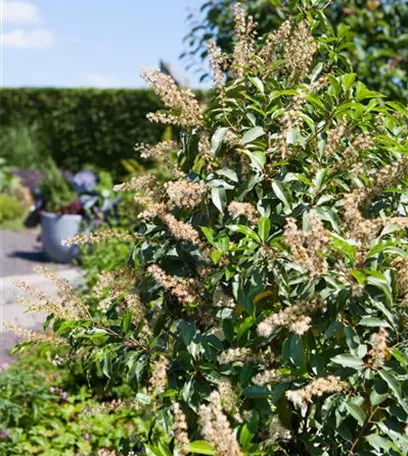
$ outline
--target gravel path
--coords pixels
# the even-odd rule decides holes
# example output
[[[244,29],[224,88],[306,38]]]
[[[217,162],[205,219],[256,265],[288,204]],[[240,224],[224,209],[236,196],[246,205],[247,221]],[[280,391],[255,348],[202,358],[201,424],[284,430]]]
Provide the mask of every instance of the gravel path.
[[[0,363],[10,361],[9,351],[16,343],[16,336],[6,329],[2,323],[9,322],[30,330],[40,330],[45,317],[40,313],[26,313],[24,306],[16,301],[17,296],[25,294],[12,283],[16,279],[24,281],[38,290],[50,296],[55,295],[54,285],[47,279],[32,271],[35,266],[41,265],[55,271],[74,285],[79,284],[82,278],[81,270],[70,265],[64,265],[49,263],[42,252],[41,243],[37,240],[38,234],[30,232],[26,233],[20,233],[0,231],[0,353]]]

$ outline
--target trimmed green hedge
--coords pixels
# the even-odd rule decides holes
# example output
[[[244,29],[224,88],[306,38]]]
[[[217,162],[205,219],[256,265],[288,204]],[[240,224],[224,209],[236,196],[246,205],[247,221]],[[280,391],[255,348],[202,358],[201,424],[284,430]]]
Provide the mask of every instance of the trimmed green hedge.
[[[161,139],[164,130],[163,126],[150,123],[146,118],[147,113],[158,109],[162,106],[151,90],[121,90],[31,88],[17,89],[7,88],[1,91],[0,116],[1,127],[0,135],[5,134],[8,126],[23,125],[37,125],[40,136],[59,166],[72,170],[77,170],[87,163],[92,163],[116,174],[122,174],[124,170],[121,164],[121,159],[135,158],[134,144],[138,142],[154,143]]]

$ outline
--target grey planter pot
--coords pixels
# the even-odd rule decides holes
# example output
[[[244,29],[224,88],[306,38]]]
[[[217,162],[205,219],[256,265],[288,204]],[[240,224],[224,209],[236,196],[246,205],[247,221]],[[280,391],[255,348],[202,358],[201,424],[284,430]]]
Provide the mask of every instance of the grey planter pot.
[[[68,263],[78,256],[79,252],[77,246],[65,246],[61,243],[66,239],[76,235],[80,232],[80,228],[82,219],[82,215],[62,215],[45,212],[41,212],[41,218],[42,236],[43,249],[47,257],[52,261],[62,263]]]

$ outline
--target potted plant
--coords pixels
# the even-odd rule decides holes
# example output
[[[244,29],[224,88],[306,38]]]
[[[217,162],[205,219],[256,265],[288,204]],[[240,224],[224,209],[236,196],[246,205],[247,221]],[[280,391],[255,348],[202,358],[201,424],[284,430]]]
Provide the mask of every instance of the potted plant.
[[[78,250],[75,246],[67,246],[63,245],[63,241],[68,238],[77,235],[80,230],[83,217],[83,209],[76,193],[70,184],[57,168],[53,160],[49,159],[47,162],[47,170],[39,186],[41,196],[40,203],[41,210],[40,212],[43,248],[46,255],[52,261],[64,263],[70,262],[77,254]]]
[[[52,159],[50,157],[47,161],[47,168],[36,192],[36,208],[26,221],[26,225],[32,226],[41,222],[43,247],[46,254],[51,260],[58,262],[68,262],[79,255],[79,249],[75,246],[63,245],[65,240],[76,235],[81,231],[87,231],[103,223],[116,224],[119,216],[118,209],[119,198],[113,196],[111,189],[113,185],[110,174],[106,171],[93,169],[91,165],[73,175],[69,173],[61,173]]]

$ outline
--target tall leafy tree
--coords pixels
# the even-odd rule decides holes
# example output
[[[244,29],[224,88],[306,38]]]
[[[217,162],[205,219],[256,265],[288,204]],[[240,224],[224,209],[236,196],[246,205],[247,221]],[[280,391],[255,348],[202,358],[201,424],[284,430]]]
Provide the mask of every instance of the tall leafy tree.
[[[326,10],[326,16],[340,37],[348,31],[352,36],[352,42],[346,42],[339,50],[347,56],[354,71],[358,73],[360,79],[372,88],[380,91],[389,97],[406,103],[408,96],[408,2],[404,0],[333,0]],[[186,49],[182,56],[189,66],[206,75],[201,64],[208,54],[206,43],[209,39],[214,39],[219,47],[227,53],[232,52],[234,41],[233,10],[234,0],[210,0],[203,3],[199,15],[190,15],[191,29],[185,39]],[[288,18],[301,14],[301,2],[297,0],[282,1],[278,0],[242,0],[241,3],[257,23],[257,28],[260,35],[267,33],[277,28]]]

